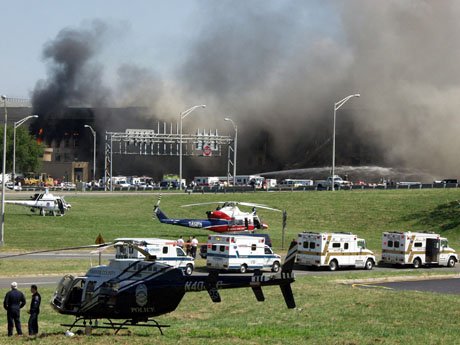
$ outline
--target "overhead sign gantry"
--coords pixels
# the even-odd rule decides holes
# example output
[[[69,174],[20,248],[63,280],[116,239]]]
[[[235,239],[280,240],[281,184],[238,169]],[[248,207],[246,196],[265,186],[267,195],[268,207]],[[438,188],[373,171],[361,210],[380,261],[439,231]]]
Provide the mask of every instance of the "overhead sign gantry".
[[[105,137],[105,182],[105,190],[109,189],[113,190],[112,182],[113,159],[113,154],[124,155],[157,156],[180,156],[180,144],[182,140],[182,156],[202,156],[209,157],[213,156],[220,157],[223,152],[227,151],[229,162],[228,166],[233,166],[229,152],[233,152],[234,138],[227,136],[219,135],[217,129],[208,131],[198,129],[195,134],[179,133],[179,125],[173,126],[173,124],[157,123],[157,129],[127,129],[123,132],[106,132]],[[230,177],[230,170],[227,175]]]

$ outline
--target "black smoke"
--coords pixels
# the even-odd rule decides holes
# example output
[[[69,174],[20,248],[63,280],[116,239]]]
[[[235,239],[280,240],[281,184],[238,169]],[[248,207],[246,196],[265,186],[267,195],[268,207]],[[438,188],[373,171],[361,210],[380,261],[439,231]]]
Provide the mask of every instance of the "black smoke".
[[[232,127],[222,119],[229,116],[237,123],[239,131],[239,169],[240,173],[328,165],[331,159],[333,103],[351,94],[360,92],[362,97],[352,99],[337,112],[337,164],[367,165],[376,163],[427,170],[439,174],[451,174],[460,168],[460,161],[453,159],[459,150],[457,111],[460,106],[460,48],[453,43],[460,32],[458,20],[460,5],[455,1],[390,1],[370,2],[366,0],[334,1],[254,1],[246,2],[202,0],[198,3],[199,9],[193,14],[195,35],[186,47],[186,53],[174,79],[167,79],[155,72],[154,66],[125,65],[120,68],[118,88],[106,88],[102,81],[102,66],[97,60],[98,53],[108,38],[106,25],[96,20],[87,28],[62,30],[55,39],[44,46],[44,58],[48,66],[48,78],[37,83],[34,94],[34,109],[43,119],[65,113],[64,108],[74,105],[89,105],[97,118],[100,113],[99,108],[114,105],[147,107],[140,117],[155,117],[176,122],[180,112],[195,104],[207,104],[207,109],[188,118],[184,125],[185,131],[192,132],[198,127],[215,128],[232,135]],[[219,167],[212,166],[202,174],[223,174],[220,162]],[[209,163],[201,161],[195,168],[188,161],[185,169],[207,168]]]

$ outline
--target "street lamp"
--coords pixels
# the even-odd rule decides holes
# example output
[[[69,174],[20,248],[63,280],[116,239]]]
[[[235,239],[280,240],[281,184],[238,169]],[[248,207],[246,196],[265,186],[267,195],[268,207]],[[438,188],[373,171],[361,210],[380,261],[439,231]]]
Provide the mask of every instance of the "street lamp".
[[[336,111],[340,108],[350,99],[354,97],[360,97],[360,94],[354,94],[348,96],[341,100],[335,103],[334,102],[334,107],[333,128],[333,142],[332,163],[332,178],[331,182],[332,190],[333,192],[335,189],[334,185],[335,167],[335,142],[336,122]]]
[[[235,131],[234,144],[234,149],[233,168],[233,185],[235,188],[236,182],[236,168],[237,150],[237,134],[238,136],[237,126],[234,121],[230,118],[227,117],[223,119],[226,121],[230,121],[231,122],[233,126]]]
[[[13,169],[12,173],[13,187],[14,185],[16,174],[15,175],[16,164],[16,129],[23,124],[23,123],[32,118],[37,118],[40,116],[36,115],[30,115],[16,122],[14,122],[13,127]]]
[[[4,246],[4,232],[5,198],[5,181],[6,159],[6,143],[7,121],[7,111],[6,102],[7,98],[4,94],[1,97],[4,103],[4,122],[3,145],[3,153],[2,176],[2,182],[1,205],[1,215],[0,238],[0,246]]]
[[[84,126],[85,128],[89,128],[93,136],[93,181],[96,181],[96,131],[89,125],[85,124]]]
[[[179,150],[180,150],[179,154],[180,158],[179,163],[179,190],[182,190],[182,120],[197,108],[204,108],[207,106],[205,105],[196,105],[180,113],[179,120],[180,118],[180,143]]]

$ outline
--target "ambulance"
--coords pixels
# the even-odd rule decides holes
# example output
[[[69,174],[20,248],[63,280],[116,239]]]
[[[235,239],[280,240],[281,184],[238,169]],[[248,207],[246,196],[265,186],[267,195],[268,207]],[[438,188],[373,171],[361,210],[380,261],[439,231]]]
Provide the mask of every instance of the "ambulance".
[[[176,268],[181,268],[186,275],[192,275],[195,265],[194,260],[191,256],[187,256],[183,249],[177,246],[176,241],[172,240],[155,238],[118,238],[114,240],[115,242],[115,259],[122,259],[133,260],[143,259],[145,256],[129,244],[133,244],[146,251],[151,255],[156,257],[156,261],[158,262],[167,264]]]
[[[407,265],[412,265],[415,269],[423,265],[437,265],[450,267],[454,267],[458,260],[458,256],[454,249],[450,248],[447,239],[442,237],[438,234],[425,232],[384,232],[382,235],[382,262],[390,264]]]
[[[366,248],[365,240],[357,237],[356,235],[349,232],[326,233],[310,232],[303,232],[298,234],[298,250],[296,260],[296,264],[319,267],[329,267],[330,271],[334,271],[341,267],[346,266],[371,270],[376,263],[376,260],[373,252]]]
[[[271,248],[265,243],[265,237],[221,235],[209,235],[207,245],[207,268],[211,270],[237,270],[242,273],[246,273],[249,270],[254,270],[269,269],[273,272],[278,272],[281,264],[281,257],[273,252]]]

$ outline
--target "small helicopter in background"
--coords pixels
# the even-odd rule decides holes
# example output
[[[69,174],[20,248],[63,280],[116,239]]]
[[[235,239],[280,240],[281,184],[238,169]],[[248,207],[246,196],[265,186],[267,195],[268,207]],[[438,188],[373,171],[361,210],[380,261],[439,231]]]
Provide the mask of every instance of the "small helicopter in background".
[[[251,275],[238,274],[230,275],[220,275],[214,271],[206,275],[187,276],[182,269],[158,262],[149,252],[131,242],[119,242],[89,246],[103,250],[114,245],[116,252],[115,258],[110,260],[109,264],[90,268],[84,276],[65,275],[59,283],[51,300],[52,308],[61,314],[76,316],[73,324],[61,324],[70,330],[75,327],[110,328],[117,332],[130,326],[157,327],[162,335],[162,328],[170,325],[161,325],[151,318],[175,311],[186,292],[207,291],[213,302],[221,302],[219,289],[227,289],[251,287],[258,301],[265,301],[262,286],[279,285],[288,308],[295,308],[295,301],[290,284],[296,280],[292,272],[298,245],[292,243],[280,272],[265,275],[258,271]],[[144,255],[143,259],[136,258],[135,251]],[[133,256],[126,256],[127,248]],[[97,320],[108,320],[103,325]],[[9,257],[28,254],[16,254]]]
[[[31,197],[31,200],[5,200],[5,203],[10,204],[16,205],[23,206],[30,208],[32,212],[39,210],[39,214],[43,216],[47,214],[55,216],[59,213],[62,217],[67,210],[71,208],[71,204],[67,203],[64,199],[64,197],[56,196],[50,193],[46,188],[44,193],[37,193]]]
[[[253,231],[259,229],[268,229],[268,225],[262,222],[256,212],[257,207],[258,208],[281,212],[281,210],[264,205],[252,203],[231,201],[223,202],[217,202],[220,205],[213,211],[206,211],[208,219],[176,219],[168,218],[164,212],[159,207],[160,201],[160,197],[154,209],[154,214],[161,223],[188,227],[193,228],[201,228],[212,231],[222,233],[230,232]],[[244,212],[239,209],[238,205],[253,207],[252,212]],[[208,202],[186,205],[181,207],[200,206],[198,205],[217,204],[215,202]]]

